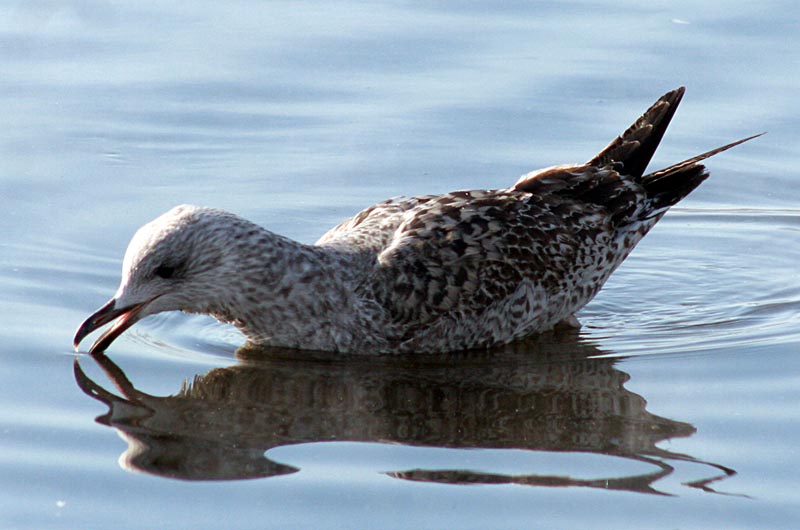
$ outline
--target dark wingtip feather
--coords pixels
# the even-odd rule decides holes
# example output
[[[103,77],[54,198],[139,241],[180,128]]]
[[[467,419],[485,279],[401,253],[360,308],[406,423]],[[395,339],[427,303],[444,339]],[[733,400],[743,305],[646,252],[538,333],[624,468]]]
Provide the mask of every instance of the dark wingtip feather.
[[[643,181],[658,179],[661,175],[672,172],[678,169],[693,165],[710,157],[746,142],[766,134],[767,133],[763,132],[735,141],[680,162],[642,177]]]
[[[725,145],[711,150],[658,171],[643,176],[641,181],[654,208],[657,209],[672,206],[685,197],[709,176],[704,165],[698,164],[707,158],[765,134],[761,133]]]
[[[680,87],[665,94],[660,98],[620,136],[614,140],[596,156],[587,163],[597,167],[613,164],[622,164],[622,171],[626,174],[636,177],[643,175],[645,170],[657,148],[685,92],[685,87]]]

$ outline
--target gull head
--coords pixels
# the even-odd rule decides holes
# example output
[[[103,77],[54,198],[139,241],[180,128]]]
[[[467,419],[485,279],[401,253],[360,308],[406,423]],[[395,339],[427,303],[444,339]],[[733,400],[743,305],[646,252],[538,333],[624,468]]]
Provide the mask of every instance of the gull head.
[[[242,226],[247,222],[231,214],[219,210],[183,205],[174,208],[139,229],[131,240],[124,256],[121,281],[115,296],[85,320],[77,330],[74,339],[76,351],[81,341],[88,335],[108,323],[114,322],[96,341],[90,349],[89,353],[102,352],[127,329],[146,316],[166,311],[180,310],[189,312],[208,313],[218,304],[225,278],[236,263],[236,232],[258,229]]]

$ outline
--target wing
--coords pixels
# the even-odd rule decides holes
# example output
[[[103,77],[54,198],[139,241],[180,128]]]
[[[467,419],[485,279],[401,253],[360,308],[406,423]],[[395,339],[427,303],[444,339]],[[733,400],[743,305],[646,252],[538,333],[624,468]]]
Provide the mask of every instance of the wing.
[[[552,194],[545,200],[539,195],[511,189],[507,190],[453,192],[430,200],[407,212],[387,248],[379,254],[373,278],[365,288],[372,290],[368,294],[383,307],[402,334],[393,338],[398,341],[409,340],[416,332],[440,333],[451,323],[453,329],[464,328],[464,323],[475,323],[475,334],[482,334],[481,324],[496,315],[501,321],[486,327],[512,333],[530,323],[532,315],[542,311],[549,314],[541,324],[553,319],[560,320],[575,310],[568,302],[575,290],[566,288],[566,283],[578,281],[581,273],[579,265],[587,263],[596,249],[605,245],[613,234],[608,213],[602,206]],[[576,296],[573,305],[582,302],[583,296]]]
[[[380,307],[386,316],[387,337],[413,350],[415,345],[442,344],[450,350],[496,344],[548,329],[588,303],[618,266],[667,209],[687,195],[708,176],[699,161],[749,139],[741,140],[648,175],[643,174],[685,92],[681,87],[662,96],[635,123],[586,164],[552,167],[525,175],[511,189],[456,192],[411,203],[383,204],[361,213],[323,238],[322,244],[345,242],[374,250],[378,258],[369,277],[356,288],[361,297]],[[376,227],[381,235],[370,240]]]
[[[315,244],[347,252],[368,252],[376,254],[386,248],[399,225],[403,222],[405,213],[432,199],[433,196],[411,197],[396,197],[376,204],[360,212],[354,216],[344,221],[324,234]]]

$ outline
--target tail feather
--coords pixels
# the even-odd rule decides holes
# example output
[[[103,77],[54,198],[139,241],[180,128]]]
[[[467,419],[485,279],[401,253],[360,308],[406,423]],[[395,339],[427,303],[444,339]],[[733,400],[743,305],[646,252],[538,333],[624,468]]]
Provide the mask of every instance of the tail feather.
[[[614,140],[596,156],[590,160],[587,164],[597,167],[617,164],[621,164],[620,172],[637,178],[642,176],[658,146],[670,122],[676,111],[685,91],[685,87],[680,87],[667,93],[660,98],[638,119],[621,135]]]
[[[700,185],[710,175],[704,165],[697,164],[675,168],[671,171],[664,173],[658,178],[643,183],[646,192],[650,213],[648,217],[659,214],[680,201]]]
[[[614,224],[656,219],[700,185],[709,175],[701,161],[764,134],[758,134],[730,143],[657,171],[645,175],[644,171],[651,160],[685,92],[684,86],[664,94],[621,135],[613,140],[606,148],[584,165],[555,166],[523,175],[512,188],[536,195],[553,194],[580,202],[603,206],[609,211]]]

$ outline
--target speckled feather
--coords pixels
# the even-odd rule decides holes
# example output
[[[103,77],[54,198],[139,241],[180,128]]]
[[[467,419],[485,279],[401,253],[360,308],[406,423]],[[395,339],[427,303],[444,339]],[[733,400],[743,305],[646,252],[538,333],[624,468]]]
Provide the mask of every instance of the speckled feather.
[[[283,347],[356,352],[448,351],[501,345],[573,320],[575,313],[591,300],[632,249],[669,208],[697,187],[708,175],[699,161],[744,141],[736,142],[648,175],[643,174],[683,94],[682,87],[663,96],[624,133],[586,164],[553,167],[530,173],[508,189],[460,191],[434,196],[392,199],[370,207],[326,233],[315,245],[304,245],[275,234],[228,213],[196,207],[179,207],[142,228],[129,246],[123,269],[123,280],[115,299],[118,306],[138,307],[133,322],[148,314],[173,309],[211,314],[238,327],[254,342]],[[101,321],[95,314],[77,331],[76,344]],[[97,342],[93,349],[105,349],[131,322]],[[155,271],[166,262],[171,278],[156,278]]]

